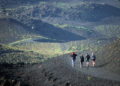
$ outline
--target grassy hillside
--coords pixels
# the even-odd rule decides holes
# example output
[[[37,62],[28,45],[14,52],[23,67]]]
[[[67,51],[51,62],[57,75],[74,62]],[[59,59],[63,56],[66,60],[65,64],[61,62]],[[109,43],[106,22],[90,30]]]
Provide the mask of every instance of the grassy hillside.
[[[0,44],[0,64],[1,62],[12,63],[22,63],[20,62],[25,63],[38,63],[43,61],[47,59],[45,55],[38,53],[32,52],[31,50],[31,52],[19,50],[11,47],[7,47],[6,45]]]
[[[14,42],[9,44],[9,46],[11,46],[21,50],[32,51],[43,54],[47,56],[47,58],[55,57],[63,54],[69,52],[67,51],[62,51],[61,47],[59,43],[55,43],[45,42],[25,42],[27,43],[23,42],[23,44],[21,41],[21,43],[18,41],[17,45],[15,41],[15,44]]]
[[[110,36],[115,36],[120,37],[120,25],[97,25],[99,26],[95,26],[95,31],[96,31],[107,36],[112,37]]]
[[[97,62],[98,66],[106,66],[106,69],[110,69],[109,70],[116,73],[120,75],[120,38],[118,39],[112,43],[102,48],[98,51],[96,53],[97,59],[98,61]]]

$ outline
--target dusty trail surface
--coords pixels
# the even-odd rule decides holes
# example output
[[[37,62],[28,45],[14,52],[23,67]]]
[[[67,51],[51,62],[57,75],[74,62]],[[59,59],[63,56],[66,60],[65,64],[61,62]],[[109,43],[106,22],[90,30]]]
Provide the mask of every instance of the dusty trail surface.
[[[62,56],[58,56],[60,57],[50,59],[42,63],[34,65],[35,66],[29,66],[26,68],[21,69],[17,70],[20,71],[15,74],[20,75],[23,81],[23,83],[29,83],[30,85],[39,86],[71,86],[69,85],[76,86],[103,86],[110,86],[114,85],[115,86],[119,86],[120,82],[120,76],[117,75],[110,72],[110,71],[107,70],[106,71],[104,66],[100,67],[99,66],[93,67],[91,61],[90,62],[90,66],[88,69],[85,65],[85,63],[84,62],[84,67],[82,68],[79,67],[79,59],[80,53],[82,53],[85,57],[85,55],[87,52],[91,54],[92,52],[87,51],[83,51],[83,52],[77,53],[75,54],[78,54],[76,62],[76,66],[74,67],[71,66],[71,58],[68,56],[71,54],[66,54]],[[22,73],[22,77],[21,75]],[[97,65],[97,62],[96,63]]]
[[[79,55],[77,56],[77,60],[76,60],[76,67],[74,68],[76,71],[80,71],[81,72],[95,77],[99,77],[99,78],[105,78],[105,79],[116,80],[116,81],[120,81],[120,76],[118,76],[117,74],[111,73],[111,72],[105,69],[105,66],[101,66],[101,64],[99,64],[99,65],[97,64],[97,60],[96,60],[96,63],[98,66],[94,67],[92,66],[92,60],[90,59],[90,61],[89,64],[90,66],[89,67],[86,67],[86,62],[84,61],[84,67],[83,68],[79,68],[80,66],[79,66],[79,57],[80,57],[80,54],[79,53],[77,53]],[[85,56],[87,52],[88,53],[89,52],[89,55],[91,55],[92,52],[91,51],[84,51],[80,53],[83,54]],[[66,62],[66,63],[70,63],[70,59],[69,62]],[[68,57],[69,57],[69,54]],[[66,60],[67,61],[67,60]],[[100,65],[100,66],[99,66]]]

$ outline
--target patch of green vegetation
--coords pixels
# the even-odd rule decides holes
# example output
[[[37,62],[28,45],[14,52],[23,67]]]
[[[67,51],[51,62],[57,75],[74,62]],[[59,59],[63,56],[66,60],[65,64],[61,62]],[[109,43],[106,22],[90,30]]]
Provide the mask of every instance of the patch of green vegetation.
[[[102,45],[101,42],[102,42],[101,40],[100,43],[97,44],[97,42],[98,42],[100,41],[94,41],[94,43],[90,44],[92,43],[88,43],[92,40],[83,40],[83,41],[69,42],[68,41],[68,45],[70,45],[67,49],[68,52],[73,52],[73,51],[77,52],[84,51],[98,51],[100,48],[105,46],[106,45]]]
[[[34,8],[32,7],[36,5],[28,5],[26,6],[20,6],[19,8],[29,9],[30,8]]]
[[[101,5],[105,5],[105,3],[100,3]]]
[[[66,28],[66,27],[69,28],[74,28],[80,30],[84,30],[90,32],[91,32],[93,31],[89,29],[84,27],[71,25],[69,24],[54,24],[55,27]]]
[[[63,3],[59,2],[59,3],[54,2],[52,5],[53,5],[60,8],[65,8],[69,6],[69,4],[67,3]]]
[[[70,52],[74,51],[77,52],[89,50],[91,49],[87,46],[89,45],[83,44],[80,45],[76,45],[70,46],[67,50]]]
[[[81,2],[77,4],[73,4],[63,3],[54,3],[53,5],[57,7],[61,8],[65,11],[70,12],[79,12],[84,13],[84,11],[76,9],[78,5],[79,6],[82,6],[80,7],[86,8],[87,7],[88,9],[89,5],[88,4],[84,2]]]
[[[7,45],[10,46],[11,46],[15,44],[17,44],[21,45],[19,44],[27,40],[30,40],[31,38],[27,39],[25,39],[13,42]]]
[[[47,2],[40,1],[39,4],[44,4],[44,6]]]
[[[0,6],[0,12],[4,11],[2,10],[9,11],[7,10],[11,11],[16,9],[14,8],[1,8]]]
[[[37,63],[41,62],[45,60],[46,56],[42,54],[33,52],[29,52],[20,50],[17,49],[12,47],[8,47],[5,45],[0,44],[0,62],[14,63],[14,64],[23,62],[24,63]]]
[[[120,32],[120,25],[101,25],[94,27],[96,28],[95,31],[97,31],[105,35],[110,36],[110,37],[115,35],[118,36],[119,36]]]
[[[92,3],[90,3],[89,4],[85,2],[81,2],[76,4],[61,3],[60,1],[59,3],[54,2],[52,5],[53,5],[60,8],[63,8],[64,10],[68,10],[69,11],[70,9],[69,8],[77,8],[78,4],[80,6],[86,8],[90,7],[90,4],[92,4]],[[71,9],[73,11],[75,11],[75,9],[73,10]],[[76,11],[78,11],[76,10]],[[69,10],[68,10],[69,9]]]
[[[39,53],[40,53],[47,56],[46,58],[51,57],[55,57],[57,55],[62,55],[63,53],[60,47],[60,44],[58,43],[43,43],[45,42],[41,43],[43,42],[39,43],[33,43],[29,42],[23,43],[18,43],[18,41],[16,46],[16,43],[14,43],[8,44],[11,46],[16,48],[20,50],[33,51]]]
[[[102,42],[103,41],[98,41],[98,44]]]
[[[91,32],[93,31],[89,29],[84,27],[77,26],[75,27],[79,29],[77,30],[86,30],[90,32]]]
[[[54,24],[55,28],[56,27],[64,28],[69,26],[66,24],[61,24],[63,25],[58,24]]]

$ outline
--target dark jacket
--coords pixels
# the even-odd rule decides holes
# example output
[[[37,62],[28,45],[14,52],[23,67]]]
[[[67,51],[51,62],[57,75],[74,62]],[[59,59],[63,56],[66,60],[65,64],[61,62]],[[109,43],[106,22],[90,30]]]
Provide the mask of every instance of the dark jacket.
[[[86,55],[86,60],[89,60],[90,59],[90,55]]]
[[[76,58],[77,54],[73,54],[71,55],[70,55],[72,59],[72,60],[76,60]]]
[[[84,57],[82,56],[80,56],[80,62],[84,62]]]
[[[95,60],[96,60],[96,56],[94,55],[92,55],[92,59]]]

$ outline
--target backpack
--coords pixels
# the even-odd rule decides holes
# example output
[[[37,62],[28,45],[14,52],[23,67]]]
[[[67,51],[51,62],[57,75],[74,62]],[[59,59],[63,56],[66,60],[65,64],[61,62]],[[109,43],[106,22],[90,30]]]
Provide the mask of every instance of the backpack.
[[[73,58],[71,59],[76,60],[76,58],[77,54],[74,54],[70,56]]]
[[[92,55],[92,59],[96,59],[96,56],[94,55]]]
[[[90,56],[88,55],[86,57],[88,61],[90,58]]]
[[[81,60],[83,63],[84,61],[84,57],[82,55]]]

